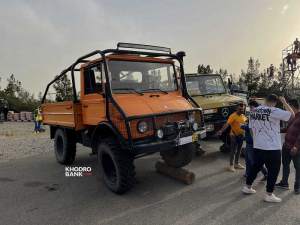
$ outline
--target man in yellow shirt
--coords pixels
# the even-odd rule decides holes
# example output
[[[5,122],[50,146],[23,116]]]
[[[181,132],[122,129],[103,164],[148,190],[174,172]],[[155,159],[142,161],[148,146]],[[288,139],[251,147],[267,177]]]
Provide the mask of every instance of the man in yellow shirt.
[[[229,127],[231,128],[230,135],[230,145],[231,149],[230,158],[230,162],[229,171],[234,172],[235,172],[235,169],[244,169],[245,167],[239,163],[240,156],[241,150],[243,144],[244,136],[244,130],[240,127],[245,124],[247,119],[245,115],[244,116],[245,105],[242,103],[237,106],[237,107],[236,111],[230,115],[228,119],[226,125],[225,123],[221,130],[219,130],[217,134],[220,135]]]

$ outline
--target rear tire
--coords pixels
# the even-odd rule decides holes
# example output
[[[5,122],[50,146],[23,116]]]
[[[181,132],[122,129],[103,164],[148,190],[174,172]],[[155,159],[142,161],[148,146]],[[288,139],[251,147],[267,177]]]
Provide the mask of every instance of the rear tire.
[[[61,164],[65,165],[69,165],[73,163],[75,159],[76,153],[76,144],[75,137],[69,132],[65,131],[61,129],[57,129],[55,133],[54,140],[54,146],[55,154],[57,161]]]
[[[179,146],[174,149],[160,152],[161,157],[168,166],[178,168],[183,167],[187,165],[191,162],[193,158],[195,153],[196,147],[194,143],[191,143],[183,146]]]
[[[101,174],[105,184],[111,191],[118,194],[122,194],[128,191],[134,186],[135,182],[135,170],[133,161],[134,157],[128,152],[124,148],[122,150],[115,139],[105,139],[98,142],[97,148],[98,164],[101,171]]]

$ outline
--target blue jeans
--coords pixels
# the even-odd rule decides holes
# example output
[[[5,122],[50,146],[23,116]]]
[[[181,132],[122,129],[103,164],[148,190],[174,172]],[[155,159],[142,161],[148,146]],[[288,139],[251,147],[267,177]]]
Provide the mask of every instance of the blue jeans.
[[[246,166],[246,170],[245,175],[248,177],[250,173],[251,168],[254,164],[254,156],[253,145],[251,144],[246,143],[245,158]],[[265,166],[264,165],[261,169],[261,173],[262,172],[264,176],[267,176],[267,170]]]
[[[36,131],[40,132],[41,126],[41,122],[39,121],[34,121],[35,125],[34,131],[36,132]]]

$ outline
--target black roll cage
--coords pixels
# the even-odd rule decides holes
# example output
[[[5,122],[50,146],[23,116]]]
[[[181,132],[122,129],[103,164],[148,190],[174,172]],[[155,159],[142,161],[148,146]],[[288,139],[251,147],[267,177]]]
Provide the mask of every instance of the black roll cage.
[[[188,93],[186,85],[186,80],[184,74],[183,62],[183,58],[186,54],[183,52],[179,52],[175,54],[170,53],[164,53],[144,51],[122,50],[118,48],[116,49],[96,50],[84,55],[79,58],[72,64],[53,79],[47,86],[42,99],[41,104],[44,103],[50,86],[66,74],[66,73],[71,72],[72,87],[73,95],[73,103],[78,103],[76,88],[75,84],[74,71],[81,71],[75,67],[79,64],[91,62],[86,59],[99,54],[103,62],[106,81],[110,81],[109,77],[106,54],[131,54],[148,56],[153,57],[167,57],[171,59],[175,59],[179,62],[180,66],[180,75],[182,96],[188,99],[195,107],[199,108],[198,104],[194,101]],[[111,102],[117,109],[120,113],[125,122],[129,143],[132,147],[132,142],[131,131],[129,121],[134,118],[128,118],[113,97],[111,86],[110,82],[106,82],[105,85],[106,114],[108,121],[116,128],[112,122],[110,117],[109,110],[109,102]],[[199,109],[187,110],[190,111],[199,111]]]

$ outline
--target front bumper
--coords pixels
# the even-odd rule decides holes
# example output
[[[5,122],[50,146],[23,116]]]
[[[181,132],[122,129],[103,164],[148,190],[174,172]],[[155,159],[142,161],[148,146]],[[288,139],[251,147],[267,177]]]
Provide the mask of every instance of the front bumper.
[[[199,139],[199,137],[203,137],[205,135],[203,131],[200,131],[196,132],[191,135],[192,139],[191,140],[193,141],[185,144],[179,145],[180,139],[181,138],[186,138],[191,136],[185,136],[179,137],[175,139],[169,140],[160,140],[158,139],[145,142],[140,142],[134,143],[132,148],[133,152],[134,155],[145,154],[171,150],[179,146],[183,146],[187,144],[193,143],[197,143]]]
[[[205,121],[205,128],[207,133],[210,134],[217,132],[218,130],[222,128],[222,127],[226,122],[226,120],[220,120],[218,121]]]

